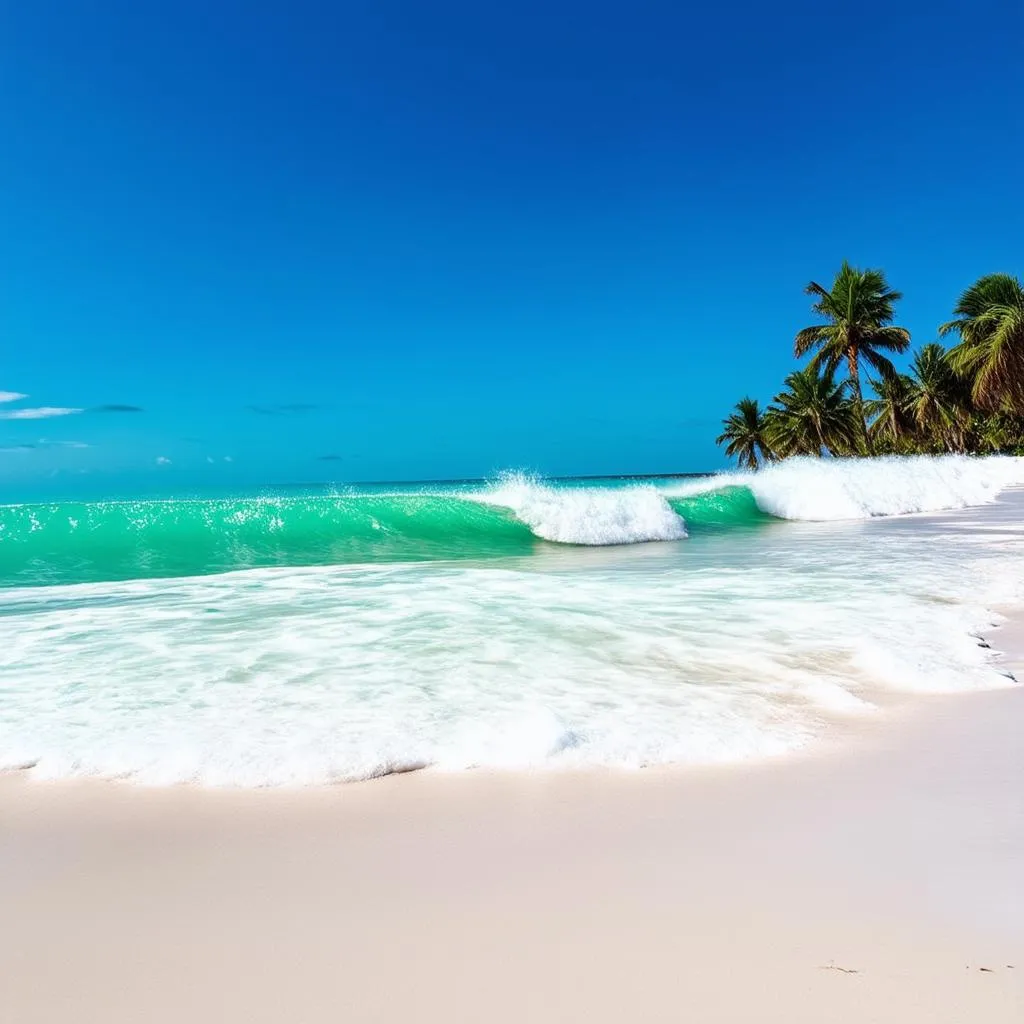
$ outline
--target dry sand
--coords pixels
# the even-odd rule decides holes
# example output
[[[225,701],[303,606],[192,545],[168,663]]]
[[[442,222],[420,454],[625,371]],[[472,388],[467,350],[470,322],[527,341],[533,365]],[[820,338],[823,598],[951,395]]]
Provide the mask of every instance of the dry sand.
[[[13,775],[0,781],[0,1022],[122,1022],[561,1021],[828,1022],[1024,1022],[1024,689],[921,700],[847,742],[821,746],[811,754],[756,766],[700,771],[510,775],[423,773],[325,790],[236,792],[157,790],[107,783],[31,783]],[[992,637],[1024,665],[1024,630]]]

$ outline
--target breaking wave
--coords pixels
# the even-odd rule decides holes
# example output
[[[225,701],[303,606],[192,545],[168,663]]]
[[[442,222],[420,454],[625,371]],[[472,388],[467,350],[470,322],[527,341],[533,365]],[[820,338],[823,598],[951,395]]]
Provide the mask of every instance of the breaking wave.
[[[1024,459],[998,456],[983,458],[950,455],[940,456],[884,457],[868,459],[833,459],[795,458],[768,467],[755,474],[737,475],[737,480],[751,489],[761,510],[777,518],[816,521],[847,520],[914,513],[943,511],[985,504],[995,499],[1002,490],[1024,482]]]
[[[729,474],[689,481],[558,483],[517,476],[435,492],[177,501],[65,503],[0,507],[0,690],[0,771],[22,769],[38,780],[90,775],[145,783],[250,786],[323,784],[421,768],[581,768],[730,762],[791,752],[852,719],[875,715],[892,692],[953,692],[1013,685],[1006,667],[979,635],[999,646],[992,609],[1024,601],[1024,493],[1011,495],[982,515],[803,529],[788,527],[780,519],[859,519],[983,503],[1023,477],[1019,460],[934,459],[786,463],[756,474]],[[592,558],[566,544],[604,545],[647,540],[677,541]],[[483,565],[483,555],[554,550],[558,557],[514,558]],[[387,564],[304,568],[327,560]]]
[[[598,546],[684,540],[687,536],[762,525],[772,519],[839,520],[943,510],[987,503],[1006,487],[1024,482],[1024,459],[944,456],[853,460],[792,459],[753,473],[725,473],[692,480],[602,483],[546,481],[521,474],[507,474],[488,484],[386,493],[352,491],[344,494],[20,504],[0,507],[0,585],[28,585],[198,575],[261,567],[477,559],[531,554],[540,543]]]

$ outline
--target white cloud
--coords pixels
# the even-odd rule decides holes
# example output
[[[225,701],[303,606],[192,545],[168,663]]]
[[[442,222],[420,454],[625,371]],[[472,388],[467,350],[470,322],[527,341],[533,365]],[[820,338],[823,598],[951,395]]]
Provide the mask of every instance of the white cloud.
[[[50,407],[36,407],[32,408],[17,409],[10,411],[0,412],[0,420],[33,420],[64,416],[80,413],[84,410],[80,408]]]
[[[232,456],[228,455],[227,455],[223,457],[225,462],[232,462],[233,460]]]
[[[0,391],[0,403],[14,402],[29,397],[25,394],[8,391]]]
[[[207,456],[206,460],[208,464],[213,464],[215,461],[213,457],[209,456]]]
[[[155,461],[157,465],[171,465],[171,460],[164,456],[158,456]]]

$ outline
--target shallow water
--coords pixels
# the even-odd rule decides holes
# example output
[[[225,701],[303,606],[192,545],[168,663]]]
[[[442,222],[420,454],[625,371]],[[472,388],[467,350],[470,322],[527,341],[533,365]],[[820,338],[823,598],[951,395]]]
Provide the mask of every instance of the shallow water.
[[[347,493],[5,507],[0,521],[0,767],[28,767],[36,778],[91,774],[148,782],[253,785],[319,783],[429,765],[445,768],[703,763],[780,753],[810,741],[832,716],[873,714],[872,695],[884,689],[935,691],[993,687],[1010,683],[972,635],[994,621],[988,608],[1022,599],[1024,519],[1019,499],[954,516],[891,518],[892,514],[981,505],[1024,477],[1020,460],[916,459],[851,463],[793,462],[750,477],[560,485],[511,476],[489,484]]]

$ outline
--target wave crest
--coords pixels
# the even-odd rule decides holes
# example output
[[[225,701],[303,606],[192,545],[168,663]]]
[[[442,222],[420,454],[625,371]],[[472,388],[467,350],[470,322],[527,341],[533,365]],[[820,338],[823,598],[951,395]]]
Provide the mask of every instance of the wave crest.
[[[944,456],[837,460],[796,458],[753,473],[724,473],[692,481],[599,485],[582,481],[551,483],[518,472],[503,475],[490,485],[453,485],[430,490],[210,499],[51,502],[0,507],[0,586],[49,584],[196,575],[270,566],[385,563],[523,556],[534,553],[540,540],[568,545],[599,546],[682,540],[689,534],[757,527],[768,517],[795,520],[845,520],[962,508],[991,502],[1004,488],[1024,483],[1024,458]]]
[[[950,455],[833,459],[795,457],[754,472],[725,473],[709,481],[671,489],[671,496],[686,497],[729,485],[742,485],[751,491],[761,511],[782,520],[836,521],[958,509],[990,503],[1006,488],[1024,483],[1024,458],[993,456],[984,458]]]
[[[555,488],[525,474],[508,474],[500,478],[496,487],[482,496],[480,500],[507,508],[537,536],[551,542],[587,546],[602,546],[685,539],[687,535],[684,521],[670,506],[665,496],[653,486],[647,485],[618,488],[569,487]]]

